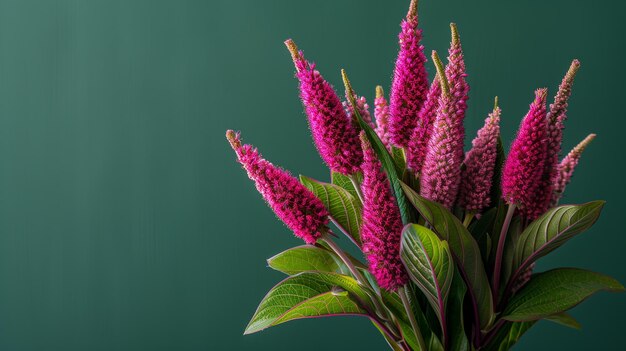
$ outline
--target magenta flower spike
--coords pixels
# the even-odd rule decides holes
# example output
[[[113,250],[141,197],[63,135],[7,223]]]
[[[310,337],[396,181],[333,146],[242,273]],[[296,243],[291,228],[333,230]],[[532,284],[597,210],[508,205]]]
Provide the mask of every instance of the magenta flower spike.
[[[438,101],[437,113],[420,177],[420,189],[421,195],[430,200],[438,202],[451,209],[457,197],[461,176],[461,167],[463,160],[463,132],[462,121],[454,113],[454,102],[450,93],[450,89],[444,71],[443,65],[435,50],[433,52],[433,60],[437,68],[437,76],[440,82],[442,92]]]
[[[531,218],[535,216],[537,209],[533,200],[540,188],[540,183],[545,164],[547,127],[546,112],[546,101],[547,89],[537,89],[535,93],[535,98],[527,114],[521,123],[518,133],[511,147],[503,168],[502,183],[503,197],[507,203],[515,205],[526,217]]]
[[[465,167],[462,173],[462,177],[459,200],[459,205],[469,211],[477,213],[490,205],[490,196],[497,154],[497,146],[500,130],[499,126],[501,111],[497,104],[497,97],[496,102],[493,112],[485,119],[485,124],[478,132],[476,137],[472,142],[472,148],[467,154],[464,162]]]
[[[428,89],[428,79],[425,67],[426,58],[423,52],[424,48],[420,43],[422,36],[422,30],[418,29],[417,0],[412,0],[408,14],[401,24],[401,31],[399,35],[399,42],[400,48],[396,62],[390,97],[390,118],[389,129],[392,143],[399,147],[407,148],[413,130],[417,124],[418,114],[425,100]]]
[[[286,171],[276,166],[261,157],[257,149],[250,145],[241,145],[240,134],[228,129],[226,136],[237,155],[239,162],[247,172],[250,179],[254,181],[257,189],[264,199],[279,218],[293,231],[295,235],[303,240],[308,244],[314,244],[320,237],[326,233],[329,220],[329,213],[320,200],[295,178]]]
[[[438,77],[436,76],[431,85],[427,95],[426,100],[419,112],[417,125],[414,129],[406,152],[407,158],[407,166],[417,175],[420,173],[427,153],[428,145],[432,132],[437,113],[438,103],[441,93],[441,89]]]
[[[454,112],[457,118],[463,121],[467,107],[467,101],[469,97],[469,86],[466,81],[466,69],[463,54],[463,52],[457,27],[455,23],[450,23],[451,33],[451,44],[449,49],[448,62],[446,69],[446,76],[449,83],[451,95],[455,105]],[[462,123],[460,128],[463,128]]]
[[[558,166],[558,168],[551,205],[556,206],[567,185],[571,180],[574,171],[581,157],[582,153],[585,149],[595,138],[597,134],[590,134],[567,154],[563,159]]]
[[[390,184],[387,175],[382,171],[382,167],[363,130],[360,135],[364,156],[364,161],[362,166],[363,174],[363,181],[361,185],[364,200],[363,207],[363,220],[361,230],[361,236],[363,244],[363,251],[368,261],[370,271],[374,276],[380,287],[389,291],[395,291],[408,282],[408,276],[400,258],[400,250],[401,234],[403,227],[401,216],[395,199],[391,192]]]
[[[297,71],[296,75],[300,83],[300,94],[308,119],[310,129],[316,146],[320,155],[331,170],[347,175],[357,172],[362,161],[362,153],[358,137],[358,130],[346,113],[339,98],[333,88],[315,68],[314,64],[307,62],[292,40],[284,42],[290,51]]]
[[[376,121],[376,126],[375,130],[377,134],[385,146],[390,150],[391,146],[389,131],[389,110],[388,101],[386,100],[382,86],[377,86],[376,91],[375,106],[374,113]]]
[[[553,195],[556,190],[555,188],[559,171],[559,160],[563,136],[564,123],[567,117],[566,115],[569,98],[571,94],[574,79],[580,67],[580,62],[577,60],[573,60],[568,70],[561,83],[547,116],[548,123],[547,128],[547,150],[546,161],[541,181],[540,189],[537,193],[533,206],[537,211],[529,218],[534,219],[546,212],[553,202]]]

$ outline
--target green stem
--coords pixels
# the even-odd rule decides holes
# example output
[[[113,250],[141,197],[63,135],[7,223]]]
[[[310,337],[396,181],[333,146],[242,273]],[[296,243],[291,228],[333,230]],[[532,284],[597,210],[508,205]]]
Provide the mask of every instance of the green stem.
[[[505,219],[499,236],[495,262],[492,283],[493,297],[496,302],[499,297],[499,292],[500,278],[502,266],[502,261],[506,238],[511,221],[515,211],[516,205],[514,204],[509,204]]]
[[[369,286],[367,281],[354,265],[352,261],[345,253],[332,239],[328,233],[321,238],[340,258],[348,268],[356,280],[362,285]]]
[[[398,288],[398,294],[400,297],[403,304],[411,325],[419,344],[420,350],[425,351],[427,350],[423,337],[417,324],[417,322],[409,300],[407,285]]]

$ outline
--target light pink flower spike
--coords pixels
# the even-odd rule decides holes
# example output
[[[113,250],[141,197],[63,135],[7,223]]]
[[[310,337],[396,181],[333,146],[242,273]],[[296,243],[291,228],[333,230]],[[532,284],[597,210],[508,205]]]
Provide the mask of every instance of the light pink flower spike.
[[[451,23],[451,45],[449,49],[448,62],[446,69],[446,76],[448,80],[453,101],[455,106],[454,111],[456,117],[462,121],[463,121],[467,107],[467,101],[469,97],[469,86],[466,81],[467,76],[461,43],[456,24]],[[463,125],[461,123],[461,127],[464,135]]]
[[[403,226],[400,212],[395,199],[391,191],[390,183],[386,174],[381,168],[382,166],[363,131],[360,135],[364,154],[364,161],[362,166],[363,174],[363,182],[361,186],[364,200],[363,207],[363,219],[361,231],[361,236],[363,244],[363,251],[369,263],[369,269],[376,279],[380,287],[389,291],[395,291],[408,281],[408,276],[400,258],[400,243]]]
[[[485,120],[485,124],[478,132],[476,137],[472,142],[473,147],[467,154],[464,162],[465,167],[462,173],[462,179],[459,200],[459,205],[469,211],[480,213],[479,212],[490,205],[490,195],[493,179],[494,171],[497,155],[497,147],[500,130],[499,126],[501,110],[496,106],[493,111]]]
[[[595,138],[597,134],[590,134],[567,154],[559,164],[551,205],[556,206],[564,191],[566,186],[571,180],[574,171],[581,157],[582,153],[585,149]]]
[[[285,43],[291,52],[297,71],[296,75],[300,83],[300,94],[308,119],[310,129],[316,146],[320,155],[331,170],[347,175],[357,172],[362,161],[362,153],[358,137],[358,130],[347,115],[339,98],[333,88],[310,63],[305,60],[302,52],[298,50],[293,41],[287,39]]]
[[[239,134],[229,129],[226,134],[228,140],[235,151],[240,162],[251,180],[253,180],[259,192],[278,217],[293,231],[295,235],[303,240],[308,244],[314,244],[322,235],[326,233],[329,220],[329,213],[320,200],[294,177],[284,170],[263,159],[255,147],[248,145],[242,145]]]
[[[502,183],[503,197],[507,203],[517,205],[519,210],[528,218],[533,217],[537,211],[533,200],[540,188],[540,181],[543,173],[546,155],[546,137],[547,133],[546,102],[547,89],[538,89],[535,93],[535,98],[528,113],[522,121],[516,138],[513,142],[503,168]]]
[[[376,126],[375,130],[377,134],[385,146],[390,150],[391,146],[389,131],[389,109],[388,102],[385,98],[383,88],[377,85],[376,90],[375,106],[374,113],[376,121]]]
[[[420,173],[423,166],[432,132],[437,113],[438,103],[441,93],[441,89],[438,77],[436,76],[430,87],[426,100],[420,110],[418,118],[417,125],[414,129],[406,151],[407,159],[407,166],[417,175]]]
[[[418,29],[417,0],[412,0],[406,19],[402,21],[399,39],[400,48],[395,66],[393,81],[390,96],[390,112],[389,129],[392,143],[399,147],[407,148],[413,130],[417,124],[418,114],[425,100],[428,89],[428,78],[425,66],[426,58],[423,52],[424,48],[420,43],[422,36],[422,30]]]

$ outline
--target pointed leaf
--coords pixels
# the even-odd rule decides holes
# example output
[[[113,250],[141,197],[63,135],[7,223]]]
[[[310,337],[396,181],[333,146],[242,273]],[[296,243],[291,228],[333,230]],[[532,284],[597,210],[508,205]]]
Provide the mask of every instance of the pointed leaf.
[[[558,324],[578,330],[582,328],[581,324],[572,316],[565,312],[561,312],[547,317],[545,318],[544,319]]]
[[[353,278],[335,273],[321,272],[305,272],[287,278],[271,289],[261,302],[257,310],[246,328],[244,334],[250,334],[292,320],[296,319],[343,315],[367,315],[367,310],[363,307],[369,300],[368,295]]]
[[[445,332],[445,307],[454,273],[454,262],[448,246],[447,242],[440,240],[434,232],[427,228],[416,224],[409,224],[403,228],[400,255],[410,277],[417,285],[421,291],[426,295],[438,318]]]
[[[516,273],[514,278],[526,269],[529,265],[562,245],[577,234],[581,233],[592,226],[598,218],[605,202],[603,201],[595,201],[580,205],[566,205],[557,207],[550,210],[532,223],[521,233],[515,253],[515,263]]]
[[[516,344],[523,334],[531,328],[537,321],[531,321],[527,322],[506,322],[504,326],[500,329],[490,343],[480,350],[489,351],[506,351],[510,350],[512,346]]]
[[[310,245],[304,245],[291,248],[272,257],[267,260],[269,267],[289,275],[294,275],[306,271],[311,271],[334,272],[338,271],[340,267],[337,262],[332,253],[322,248]]]
[[[448,305],[448,316],[447,320],[451,321],[449,324],[449,328],[450,350],[455,351],[465,351],[470,349],[469,342],[464,327],[464,315],[463,311],[464,303],[464,299],[466,294],[467,288],[462,278],[458,272],[455,272],[454,278],[452,283]]]
[[[382,290],[381,293],[385,305],[393,315],[397,317],[401,327],[403,336],[409,345],[414,350],[419,350],[418,342],[407,315],[404,306],[397,293],[393,293]],[[415,300],[411,299],[410,303],[411,303],[416,320],[419,328],[422,333],[426,343],[430,345],[442,345],[435,334],[429,332],[430,328],[426,319],[420,308],[413,305],[417,303]]]
[[[469,289],[470,295],[477,305],[480,324],[483,330],[493,322],[495,316],[491,290],[478,245],[472,236],[459,220],[442,205],[428,200],[417,194],[407,184],[401,184],[409,200],[430,225],[440,238],[447,241],[456,262]]]
[[[561,268],[534,275],[531,279],[511,300],[503,313],[504,319],[512,321],[528,321],[541,319],[567,310],[577,305],[596,292],[603,290],[616,292],[624,291],[624,287],[613,278],[586,270],[571,268]]]
[[[340,187],[346,190],[356,199],[358,199],[358,195],[353,183],[352,182],[349,177],[340,173],[332,171],[331,174],[331,183]],[[358,181],[362,181],[362,173],[360,172],[355,175]]]
[[[301,183],[314,193],[324,204],[336,224],[344,231],[350,234],[351,239],[359,246],[361,245],[360,234],[359,234],[362,218],[361,214],[362,210],[362,206],[358,198],[354,197],[346,190],[336,185],[321,182],[301,175],[300,178]]]

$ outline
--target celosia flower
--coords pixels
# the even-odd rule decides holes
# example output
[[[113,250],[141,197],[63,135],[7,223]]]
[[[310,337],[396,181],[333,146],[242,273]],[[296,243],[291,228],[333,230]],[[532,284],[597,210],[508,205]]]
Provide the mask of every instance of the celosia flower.
[[[363,119],[370,127],[375,128],[375,126],[372,120],[369,110],[369,106],[365,97],[361,96],[361,97],[354,95],[354,97],[358,111],[360,115]],[[343,104],[345,110],[350,120],[357,124],[357,120],[352,106],[348,101],[344,101]],[[349,100],[348,96],[345,98]]]
[[[376,126],[375,130],[377,134],[385,146],[389,149],[391,148],[390,138],[389,131],[389,108],[388,103],[384,95],[383,87],[377,85],[376,90],[375,106],[374,113],[376,121]]]
[[[437,114],[420,177],[420,193],[426,198],[438,202],[451,209],[457,197],[461,174],[461,167],[463,160],[463,137],[462,122],[454,113],[454,104],[441,62],[435,51],[433,51],[433,57],[437,70],[442,92],[438,101]]]
[[[362,153],[358,137],[358,130],[347,115],[339,98],[333,88],[321,75],[315,68],[315,65],[310,63],[305,60],[302,52],[298,50],[293,41],[287,39],[285,43],[290,51],[297,71],[296,75],[300,83],[300,94],[306,113],[315,144],[322,158],[331,170],[347,175],[357,172],[362,161]]]
[[[329,213],[320,200],[295,178],[286,171],[276,166],[261,157],[257,149],[250,145],[242,145],[239,134],[229,129],[225,135],[235,151],[239,161],[247,172],[250,179],[254,181],[257,189],[268,204],[279,218],[293,231],[295,235],[303,240],[308,244],[314,244],[320,237],[326,233],[329,220]]]
[[[547,116],[548,123],[547,128],[548,133],[547,138],[547,150],[546,161],[539,189],[536,194],[537,195],[532,206],[536,210],[528,216],[531,219],[535,219],[545,212],[549,208],[553,201],[554,187],[556,183],[559,170],[559,155],[561,151],[562,138],[568,103],[572,88],[573,82],[580,65],[579,60],[573,60],[568,71],[562,81]]]
[[[416,127],[414,129],[406,151],[407,161],[407,166],[417,175],[420,173],[427,153],[428,145],[432,132],[437,113],[438,103],[441,93],[440,83],[438,77],[436,76],[430,87],[425,101],[419,113]]]
[[[450,24],[452,37],[450,49],[449,47],[448,63],[446,67],[446,75],[450,88],[450,93],[455,105],[454,112],[457,119],[463,120],[467,109],[467,101],[469,97],[469,86],[466,81],[466,69],[460,39],[456,25],[457,24],[452,23]],[[461,129],[464,133],[463,125],[461,123]]]
[[[547,131],[546,108],[546,99],[547,89],[538,89],[535,93],[535,98],[527,114],[521,123],[517,136],[511,146],[510,151],[503,168],[502,183],[503,198],[510,204],[515,204],[526,217],[532,217],[537,210],[533,205],[533,199],[540,187],[540,183],[544,168],[546,155],[546,137]]]
[[[423,52],[423,47],[420,43],[422,36],[422,30],[418,29],[417,0],[412,0],[406,19],[402,21],[399,37],[400,48],[396,62],[390,98],[390,111],[389,130],[392,142],[397,146],[406,148],[410,139],[413,130],[417,123],[418,114],[425,100],[428,89],[428,79],[425,67],[426,58]]]
[[[479,212],[490,205],[490,193],[492,184],[497,153],[497,146],[500,129],[499,124],[501,111],[496,102],[496,106],[493,111],[485,120],[485,124],[478,132],[476,137],[472,142],[473,147],[467,154],[464,162],[465,167],[462,173],[462,177],[459,200],[459,205],[468,211]]]
[[[363,174],[363,181],[361,187],[364,199],[363,208],[363,219],[361,231],[361,236],[363,244],[363,251],[369,263],[369,269],[376,279],[380,287],[389,291],[394,291],[408,282],[408,276],[400,258],[400,248],[401,234],[403,227],[401,216],[395,199],[391,192],[390,183],[386,174],[382,171],[380,162],[366,137],[365,132],[361,132],[361,139],[364,156],[364,161],[362,166]]]
[[[567,154],[563,159],[558,166],[558,170],[554,186],[554,190],[551,205],[553,206],[557,204],[564,191],[567,184],[569,184],[570,180],[584,150],[596,136],[596,134],[590,134]]]

